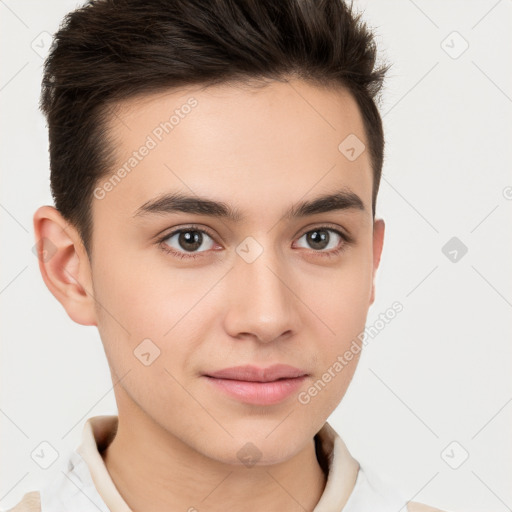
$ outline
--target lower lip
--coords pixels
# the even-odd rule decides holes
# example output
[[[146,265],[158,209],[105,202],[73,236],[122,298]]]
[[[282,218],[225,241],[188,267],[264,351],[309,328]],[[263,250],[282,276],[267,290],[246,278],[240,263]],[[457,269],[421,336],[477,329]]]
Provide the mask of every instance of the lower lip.
[[[299,389],[307,376],[279,380],[270,382],[254,382],[215,378],[209,376],[205,376],[216,388],[237,399],[246,403],[258,405],[269,405],[276,404],[284,400],[293,394]]]

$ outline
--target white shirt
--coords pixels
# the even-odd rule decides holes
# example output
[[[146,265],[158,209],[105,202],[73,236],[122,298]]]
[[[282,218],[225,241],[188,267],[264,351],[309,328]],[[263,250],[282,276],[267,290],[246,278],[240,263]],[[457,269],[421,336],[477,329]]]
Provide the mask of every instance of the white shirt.
[[[82,441],[78,448],[70,453],[58,477],[40,491],[41,512],[131,512],[115,486],[100,454],[112,440],[117,428],[118,416],[96,416],[88,419],[83,427]],[[317,435],[321,443],[321,448],[328,460],[328,471],[326,485],[320,499],[312,512],[408,512],[407,499],[403,493],[389,485],[369,468],[361,468],[349,452],[344,442],[330,425],[326,422]],[[351,491],[345,477],[354,466],[358,468],[355,485]],[[346,505],[342,506],[348,495]]]

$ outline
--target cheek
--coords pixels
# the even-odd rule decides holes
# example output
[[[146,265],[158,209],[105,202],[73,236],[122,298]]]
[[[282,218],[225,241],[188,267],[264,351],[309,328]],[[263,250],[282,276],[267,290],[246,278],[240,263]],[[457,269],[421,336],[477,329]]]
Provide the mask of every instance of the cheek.
[[[128,330],[131,336],[148,336],[152,334],[160,337],[172,327],[179,317],[184,314],[186,306],[190,301],[187,297],[193,295],[194,288],[179,271],[170,272],[168,268],[162,268],[150,261],[144,261],[139,254],[123,252],[117,255],[111,255],[108,259],[111,263],[102,266],[94,270],[95,294],[97,299],[112,316],[104,318],[107,323],[116,321]]]
[[[316,285],[309,284],[309,292],[305,295],[312,310],[326,324],[327,332],[335,342],[334,346],[338,348],[346,342],[356,336],[363,330],[370,302],[372,279],[371,255],[369,250],[364,251],[360,250],[351,255],[351,258],[344,261],[339,268],[334,270],[320,280],[316,280]]]
[[[201,297],[212,285],[199,274],[147,264],[135,257],[130,258],[125,254],[117,259],[116,264],[103,266],[94,270],[93,279],[98,318],[98,328],[109,360],[119,377],[134,366],[139,369],[141,361],[137,359],[140,355],[149,353],[149,359],[155,358],[157,365],[174,373],[182,366],[189,355],[194,353],[201,338],[199,332],[208,322],[204,307],[207,301],[198,303]]]
[[[323,334],[317,336],[318,372],[312,394],[318,393],[317,406],[327,413],[335,408],[343,397],[355,372],[361,353],[361,335],[364,331],[369,305],[372,280],[372,263],[371,246],[352,254],[337,271],[332,273],[329,280],[322,282],[322,286],[316,288],[314,294],[310,294],[311,308],[321,320]]]

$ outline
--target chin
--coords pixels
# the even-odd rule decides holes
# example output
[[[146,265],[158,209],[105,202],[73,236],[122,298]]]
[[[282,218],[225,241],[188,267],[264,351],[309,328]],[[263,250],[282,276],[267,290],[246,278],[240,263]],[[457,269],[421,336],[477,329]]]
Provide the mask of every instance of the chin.
[[[296,430],[292,434],[287,430],[283,429],[280,433],[267,429],[262,430],[258,423],[253,420],[254,427],[236,432],[230,431],[233,437],[224,436],[224,442],[220,444],[218,436],[207,446],[200,447],[203,454],[222,463],[231,465],[251,467],[277,464],[287,461],[298,453],[306,445],[307,440],[298,439]],[[272,428],[276,427],[275,421]]]

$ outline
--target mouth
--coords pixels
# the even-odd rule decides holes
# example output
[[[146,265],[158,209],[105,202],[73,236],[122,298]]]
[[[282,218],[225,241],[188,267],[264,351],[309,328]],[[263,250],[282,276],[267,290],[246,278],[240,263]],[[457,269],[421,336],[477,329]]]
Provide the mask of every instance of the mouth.
[[[264,368],[252,366],[242,366],[226,368],[221,370],[202,375],[216,390],[222,392],[235,400],[254,405],[269,405],[278,404],[297,392],[309,375],[307,372],[292,366],[279,364]]]
[[[234,380],[253,382],[271,382],[283,379],[290,379],[305,376],[307,372],[296,367],[284,364],[275,364],[265,368],[250,365],[231,367],[206,374],[207,376],[215,378]]]

